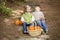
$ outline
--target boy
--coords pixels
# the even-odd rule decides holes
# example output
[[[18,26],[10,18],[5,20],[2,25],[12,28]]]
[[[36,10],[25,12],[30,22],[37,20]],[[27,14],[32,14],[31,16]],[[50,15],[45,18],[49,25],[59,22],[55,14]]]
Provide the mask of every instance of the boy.
[[[31,8],[28,4],[26,7],[26,12],[22,15],[21,20],[23,23],[23,32],[24,34],[28,33],[27,30],[27,26],[30,26],[33,21],[35,20],[33,15],[31,13]]]
[[[45,18],[43,12],[40,11],[40,7],[38,6],[35,7],[35,12],[33,12],[33,14],[37,23],[37,25],[41,27],[46,34],[48,30],[48,29],[47,25],[46,27]]]

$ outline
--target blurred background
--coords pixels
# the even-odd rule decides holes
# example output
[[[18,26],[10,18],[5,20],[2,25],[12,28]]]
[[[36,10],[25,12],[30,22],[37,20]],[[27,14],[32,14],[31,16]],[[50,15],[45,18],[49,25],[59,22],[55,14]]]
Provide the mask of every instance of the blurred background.
[[[30,36],[22,34],[22,27],[19,25],[15,25],[13,24],[13,20],[18,19],[20,19],[21,15],[20,11],[21,12],[23,9],[24,11],[24,8],[27,4],[31,6],[32,8],[37,5],[39,5],[41,7],[41,11],[45,14],[46,19],[46,23],[47,23],[49,29],[48,34],[50,37],[50,39],[48,40],[60,40],[60,0],[0,0],[0,40],[18,40],[15,38],[21,38],[22,37],[23,38],[30,37]],[[33,39],[32,38],[32,40],[33,40]]]

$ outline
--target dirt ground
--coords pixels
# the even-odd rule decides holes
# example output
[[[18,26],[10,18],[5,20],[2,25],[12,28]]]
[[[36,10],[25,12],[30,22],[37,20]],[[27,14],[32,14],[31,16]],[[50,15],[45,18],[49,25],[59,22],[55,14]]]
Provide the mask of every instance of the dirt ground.
[[[47,1],[43,1],[41,0],[40,3],[41,10],[42,10],[45,15],[46,19],[46,23],[47,23],[49,29],[48,34],[49,36],[50,34],[50,40],[60,40],[60,34],[59,30],[60,32],[60,26],[59,28],[60,24],[60,18],[59,20],[60,16],[60,7],[59,9],[60,5],[60,3],[59,5],[60,1],[50,1],[50,0],[46,2]],[[17,27],[13,24],[11,22],[9,22],[13,20],[10,18],[7,19],[10,20],[10,21],[6,21],[9,23],[2,22],[5,20],[1,17],[3,16],[0,16],[0,40],[14,40],[15,38],[22,37],[27,37],[29,35],[25,35],[23,36],[22,32],[17,30],[18,27]],[[18,5],[10,4],[8,5],[7,6],[14,9],[21,9],[22,8],[23,10],[23,5],[19,4]],[[12,6],[13,5],[15,6]]]

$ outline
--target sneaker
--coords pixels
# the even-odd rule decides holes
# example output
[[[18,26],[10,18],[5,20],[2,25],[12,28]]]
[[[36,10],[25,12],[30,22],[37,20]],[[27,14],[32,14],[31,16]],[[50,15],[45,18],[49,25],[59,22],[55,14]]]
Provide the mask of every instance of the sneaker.
[[[48,30],[47,29],[46,34],[48,34]]]
[[[28,32],[26,31],[24,31],[23,34],[28,34]]]
[[[46,33],[44,34],[48,34],[48,30],[44,31]]]
[[[48,30],[46,31],[43,30],[41,33],[43,35],[47,35],[48,34]]]

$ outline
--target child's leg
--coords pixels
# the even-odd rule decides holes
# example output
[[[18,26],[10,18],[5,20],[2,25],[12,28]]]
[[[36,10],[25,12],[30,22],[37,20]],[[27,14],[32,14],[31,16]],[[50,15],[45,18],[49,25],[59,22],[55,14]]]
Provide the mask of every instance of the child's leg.
[[[43,30],[43,27],[41,23],[41,21],[36,21],[37,25],[41,27]]]
[[[32,24],[27,24],[25,21],[23,24],[23,31],[24,33],[28,33],[27,30],[27,26],[30,26]]]
[[[27,25],[25,21],[23,24],[23,32],[26,33],[27,33]]]
[[[37,25],[41,27],[44,31],[45,33],[48,29],[48,28],[45,22],[46,21],[37,21]]]
[[[45,20],[41,21],[43,28],[44,32],[48,31],[48,27],[45,22]]]

